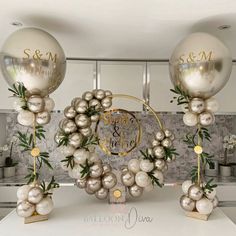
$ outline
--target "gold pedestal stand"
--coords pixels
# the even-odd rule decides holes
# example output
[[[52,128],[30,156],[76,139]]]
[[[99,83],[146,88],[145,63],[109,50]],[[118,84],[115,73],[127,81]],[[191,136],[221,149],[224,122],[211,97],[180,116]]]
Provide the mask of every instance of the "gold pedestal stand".
[[[195,218],[196,219],[203,220],[207,221],[210,215],[211,214],[207,215],[201,214],[198,212],[194,211],[192,212],[185,212],[185,215],[188,217]]]

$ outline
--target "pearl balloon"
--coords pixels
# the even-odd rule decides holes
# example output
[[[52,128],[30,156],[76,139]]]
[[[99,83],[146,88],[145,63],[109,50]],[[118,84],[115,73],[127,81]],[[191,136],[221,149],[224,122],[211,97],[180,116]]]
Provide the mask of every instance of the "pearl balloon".
[[[183,121],[185,125],[189,126],[193,126],[197,125],[198,121],[198,119],[197,115],[191,112],[186,112],[183,116]]]
[[[194,98],[190,101],[189,105],[190,111],[194,113],[200,114],[201,113],[205,110],[205,103],[203,99],[199,98]]]
[[[101,107],[101,103],[96,99],[91,99],[93,100],[89,101],[89,107],[93,107],[96,109],[94,110],[99,110]]]
[[[99,114],[95,114],[90,117],[90,118],[92,122],[97,122],[99,120],[100,116]]]
[[[44,99],[40,96],[36,95],[32,95],[32,96],[28,98],[27,102],[27,106],[31,112],[37,113],[43,111],[44,109],[45,103]]]
[[[33,187],[33,189],[32,187],[28,193],[28,201],[31,203],[36,204],[40,202],[42,200],[43,196],[43,192],[41,188],[39,187]]]
[[[139,171],[135,176],[135,181],[137,185],[141,187],[145,187],[149,185],[150,183],[151,185],[151,180],[147,173],[142,171]]]
[[[74,121],[68,119],[64,121],[62,125],[62,130],[67,134],[74,133],[77,129],[77,127]]]
[[[165,137],[165,133],[162,131],[158,131],[156,134],[156,138],[158,141],[162,141]]]
[[[69,176],[72,178],[77,179],[81,179],[81,171],[82,169],[80,165],[79,164],[75,164],[73,168],[74,169],[69,168],[68,171]]]
[[[128,163],[128,169],[134,173],[136,173],[140,171],[140,161],[137,159],[131,159]]]
[[[154,147],[153,151],[155,156],[158,158],[164,158],[165,154],[165,151],[163,147],[161,146],[158,146]]]
[[[180,204],[182,208],[186,211],[192,211],[194,210],[196,205],[195,201],[188,197],[189,196],[183,195],[180,199]]]
[[[107,109],[111,107],[112,105],[112,99],[108,97],[104,97],[106,98],[102,99],[101,104],[104,109]]]
[[[99,99],[97,100],[102,100],[105,96],[105,92],[103,90],[99,89],[95,91],[94,94],[95,98]]]
[[[90,137],[92,134],[92,129],[89,127],[84,128],[79,130],[81,134],[85,137]]]
[[[201,214],[207,215],[211,213],[213,209],[213,203],[209,200],[207,198],[203,197],[203,198],[197,201],[196,203],[196,207],[197,211]]]
[[[94,192],[98,191],[101,187],[101,179],[99,178],[88,178],[86,187],[93,192]]]
[[[104,188],[100,188],[95,194],[96,197],[101,200],[106,199],[108,195],[108,190]]]
[[[167,138],[168,138],[172,136],[172,132],[168,129],[165,129],[164,131],[166,139]]]
[[[197,185],[193,185],[189,187],[188,192],[188,196],[192,199],[197,201],[201,199],[203,195],[203,191],[202,188]]]
[[[85,188],[86,186],[87,181],[84,177],[84,179],[77,179],[75,182],[76,186],[81,189]]]
[[[54,139],[54,140],[58,145],[64,136],[64,133],[60,131],[59,131],[55,134]]]
[[[86,184],[85,190],[87,194],[92,195],[95,193],[89,188],[88,187]]]
[[[110,165],[108,164],[104,164],[102,165],[103,171],[102,175],[103,173],[103,175],[112,171],[112,169]]]
[[[162,140],[161,144],[163,147],[170,148],[172,145],[172,140],[171,142],[170,138],[164,138],[166,139]]]
[[[206,105],[206,110],[213,112],[213,113],[218,111],[219,107],[219,103],[217,101],[214,97],[212,97],[210,98],[205,101]]]
[[[17,199],[19,200],[23,200],[21,201],[26,200],[28,199],[28,194],[30,190],[32,187],[29,185],[24,185],[20,187],[19,187],[17,191]]]
[[[53,111],[54,107],[55,107],[55,103],[53,99],[49,97],[45,97],[44,99],[45,105],[44,110],[48,111],[49,112]]]
[[[76,149],[72,146],[70,145],[66,145],[68,146],[63,146],[61,147],[61,151],[63,154],[64,155],[67,157],[69,156],[73,156],[74,153]]]
[[[159,141],[154,139],[152,142],[152,147],[155,147],[160,145],[160,142]]]
[[[34,113],[27,110],[22,110],[18,113],[17,118],[18,123],[24,126],[32,126],[34,122],[35,118],[35,117]]]
[[[215,119],[214,114],[208,111],[204,112],[199,115],[199,120],[200,124],[204,126],[208,126],[214,123]]]
[[[111,96],[112,94],[112,92],[108,90],[105,90],[105,96]]]
[[[116,184],[117,183],[117,179],[115,174],[111,173],[107,173],[103,176],[102,180],[102,184],[104,188],[109,189],[113,188]]]
[[[145,172],[151,172],[153,170],[154,166],[153,162],[148,161],[150,160],[142,159],[140,162],[140,169]]]
[[[143,188],[139,186],[136,184],[134,184],[134,185],[128,188],[129,192],[129,194],[133,197],[140,197],[141,196],[143,192]]]
[[[30,203],[27,201],[22,201],[17,205],[16,210],[18,216],[26,218],[32,216],[35,211],[35,205]]]
[[[82,100],[80,97],[76,97],[72,99],[74,100],[71,101],[71,107],[72,105],[75,109],[75,105],[76,106],[78,102]]]
[[[185,103],[181,105],[181,109],[184,113],[189,112],[189,109],[188,104]]]
[[[73,133],[71,134],[70,134],[68,138],[69,138],[68,144],[76,148],[77,148],[81,145],[83,138],[82,134],[78,133]]]
[[[66,118],[71,119],[73,119],[77,114],[77,113],[74,108],[73,106],[67,106],[64,110],[64,114]]]
[[[81,113],[81,114],[86,112],[88,108],[88,104],[85,100],[81,100],[77,102],[75,108],[76,112]]]
[[[44,198],[37,204],[36,205],[36,212],[41,215],[48,215],[53,209],[54,204],[53,203],[52,199],[50,197],[46,197]]]
[[[75,122],[78,127],[83,128],[89,127],[91,125],[91,121],[89,117],[87,115],[83,114],[80,114],[75,117]]]
[[[93,99],[93,93],[89,91],[85,92],[82,96],[82,97],[85,101],[89,101]]]
[[[188,189],[189,191],[190,186],[194,185],[193,184],[191,180],[187,180],[183,182],[182,185],[182,190],[185,195],[189,194],[188,193]]]
[[[135,181],[135,177],[133,173],[130,171],[128,171],[121,174],[121,179],[122,183],[126,186],[131,186],[133,185]]]
[[[101,163],[95,163],[94,165],[90,167],[90,176],[96,178],[101,176],[103,172],[103,168]]]
[[[64,78],[66,67],[66,59],[63,50],[56,39],[51,35],[45,31],[35,28],[24,28],[16,31],[8,37],[3,46],[1,52],[1,66],[3,74],[7,82],[11,86],[17,82],[23,83],[29,93],[34,94],[38,94],[43,97],[51,93],[56,90],[63,80]]]
[[[36,120],[37,124],[42,125],[48,124],[50,122],[51,118],[51,116],[49,112],[47,111],[43,111],[36,114]]]
[[[229,51],[222,42],[213,36],[206,33],[199,32],[191,34],[185,38],[178,44],[171,57],[169,62],[169,66],[172,83],[176,86],[178,86],[188,94],[192,97],[197,97],[206,99],[214,95],[224,87],[228,80],[232,69],[232,58]]]
[[[156,169],[152,172],[154,177],[158,179],[158,182],[162,185],[164,182],[164,177],[162,172]]]
[[[154,162],[154,166],[158,169],[156,170],[162,171],[164,168],[166,164],[165,165],[165,160],[161,159],[158,159]]]
[[[73,153],[75,163],[84,165],[87,159],[89,159],[89,155],[90,155],[88,151],[83,148],[79,149],[77,149],[74,153],[74,155]]]

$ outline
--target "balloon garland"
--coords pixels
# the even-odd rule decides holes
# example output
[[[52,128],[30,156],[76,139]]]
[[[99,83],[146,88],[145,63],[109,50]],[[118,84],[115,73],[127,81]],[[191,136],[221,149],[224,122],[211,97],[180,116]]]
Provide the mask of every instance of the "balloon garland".
[[[33,166],[28,168],[29,173],[26,177],[28,183],[17,190],[17,196],[18,200],[16,210],[18,216],[25,218],[25,223],[29,223],[47,219],[47,215],[53,210],[53,202],[51,197],[52,193],[52,189],[59,187],[53,176],[49,184],[39,180],[39,171],[44,164],[48,168],[52,169],[49,159],[49,153],[45,151],[41,151],[38,147],[37,142],[45,138],[45,131],[42,125],[49,124],[51,117],[50,113],[54,107],[54,101],[47,95],[52,92],[60,85],[64,78],[66,66],[66,59],[63,50],[55,38],[46,32],[42,30],[34,28],[25,28],[15,32],[9,36],[2,48],[1,57],[1,67],[5,80],[12,87],[8,89],[12,93],[14,109],[18,112],[17,116],[17,120],[20,125],[28,127],[31,132],[22,133],[18,130],[17,135],[19,140],[19,144],[23,152],[27,152],[33,157]]]
[[[137,197],[141,196],[144,189],[148,191],[152,189],[154,184],[162,187],[164,180],[163,171],[167,169],[167,162],[174,160],[177,154],[173,146],[174,134],[168,129],[164,130],[158,117],[151,107],[138,98],[126,95],[113,95],[110,91],[99,89],[98,90],[88,91],[83,94],[81,98],[77,97],[72,100],[71,105],[64,109],[64,117],[59,124],[59,129],[55,136],[56,143],[61,146],[61,150],[65,158],[62,162],[62,168],[67,171],[70,177],[76,179],[76,184],[79,188],[83,189],[89,194],[94,194],[99,199],[107,199],[110,190],[120,181],[128,190],[129,194],[133,197]],[[110,165],[104,163],[95,152],[94,146],[98,145],[99,141],[94,128],[95,123],[100,119],[101,114],[112,106],[112,98],[119,97],[132,99],[142,103],[149,108],[156,118],[161,128],[156,134],[155,138],[152,143],[152,147],[144,151],[141,151],[142,156],[141,160],[135,159],[131,159],[127,166],[122,167],[120,178],[115,173]]]
[[[192,180],[185,181],[182,185],[183,195],[180,200],[181,207],[187,212],[196,212],[203,215],[209,216],[218,203],[215,189],[218,185],[212,184],[213,178],[205,183],[203,179],[201,166],[207,164],[212,165],[211,159],[213,156],[203,150],[203,143],[207,141],[211,142],[211,136],[207,128],[208,126],[213,124],[215,120],[214,114],[218,109],[218,103],[212,96],[222,89],[229,79],[232,67],[232,59],[228,50],[223,43],[213,36],[203,33],[194,33],[185,38],[178,44],[171,57],[169,67],[172,82],[176,88],[170,90],[175,94],[171,102],[176,101],[177,105],[181,105],[184,112],[183,121],[187,126],[196,126],[197,128],[194,134],[188,133],[183,141],[194,151],[197,156],[197,166],[192,167],[191,174]],[[189,216],[199,218],[196,214],[186,214]]]

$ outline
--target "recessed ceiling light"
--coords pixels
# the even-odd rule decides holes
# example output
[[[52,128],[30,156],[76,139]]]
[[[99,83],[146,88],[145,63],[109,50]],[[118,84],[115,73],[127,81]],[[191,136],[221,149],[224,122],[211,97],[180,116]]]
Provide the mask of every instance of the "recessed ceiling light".
[[[20,27],[24,25],[20,22],[16,21],[9,23],[13,26]]]
[[[230,26],[232,25],[223,25],[216,27],[220,30],[226,30],[232,27]]]

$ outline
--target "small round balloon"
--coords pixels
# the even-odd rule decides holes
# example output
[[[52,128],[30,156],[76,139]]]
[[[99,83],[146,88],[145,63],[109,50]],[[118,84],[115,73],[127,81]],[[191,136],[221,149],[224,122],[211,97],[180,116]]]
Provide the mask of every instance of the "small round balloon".
[[[223,43],[219,40],[213,36],[206,33],[202,33],[194,33],[190,35],[185,38],[178,44],[173,53],[170,59],[169,66],[170,74],[172,82],[175,86],[179,86],[183,90],[192,97],[204,98],[205,99],[210,97],[214,95],[223,88],[229,79],[232,68],[232,58],[229,51]]]
[[[0,57],[1,68],[5,79],[10,86],[17,82],[22,82],[30,94],[37,94],[43,97],[51,93],[58,88],[64,78],[66,69],[66,60],[64,52],[57,40],[50,34],[40,29],[34,28],[24,28],[15,32],[8,37],[3,46],[1,52],[1,59]]]

